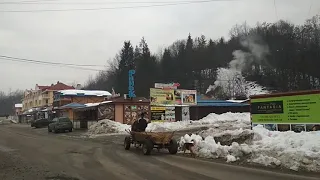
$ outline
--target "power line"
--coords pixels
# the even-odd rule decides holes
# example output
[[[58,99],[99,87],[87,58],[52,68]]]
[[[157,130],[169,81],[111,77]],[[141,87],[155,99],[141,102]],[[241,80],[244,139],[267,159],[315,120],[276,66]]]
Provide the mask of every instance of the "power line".
[[[0,11],[1,12],[13,13],[24,12],[54,12],[73,11],[89,11],[106,10],[125,9],[145,8],[154,7],[174,6],[181,5],[194,4],[207,3],[217,1],[229,1],[227,0],[204,0],[200,1],[193,1],[177,3],[156,4],[152,5],[148,5],[132,6],[112,7],[108,7],[90,8],[70,9],[51,9],[33,10],[6,10]],[[235,0],[230,0],[233,1]]]
[[[32,60],[34,59],[19,58],[10,56],[0,55],[1,58],[13,59],[16,60],[29,62],[33,62],[47,64],[63,65],[72,66],[78,66],[93,67],[100,67],[103,65],[98,65],[82,64],[78,64],[66,63],[52,62],[46,61]]]
[[[3,4],[18,3],[26,3],[41,2],[45,2],[56,1],[58,0],[26,0],[22,1],[12,1],[14,2],[11,1],[3,2]]]
[[[99,71],[103,71],[102,69],[98,69],[86,68],[77,66],[77,64],[59,63],[49,62],[43,61],[39,61],[27,59],[21,58],[6,58],[9,56],[0,56],[0,60],[9,61],[24,63],[28,63],[40,65],[48,65],[53,66],[64,67],[76,69],[82,70]]]
[[[96,71],[99,72],[104,70],[98,69],[84,68],[80,67],[70,66],[59,65],[51,64],[45,64],[32,62],[20,61],[12,59],[10,59],[0,58],[0,60],[10,61],[24,63],[28,63],[40,65],[46,65],[58,67],[63,67],[76,69],[81,70],[82,70]]]
[[[50,0],[52,1],[29,1],[11,2],[0,2],[0,4],[9,4],[26,5],[45,4],[51,4],[66,5],[70,4],[77,5],[84,5],[107,4],[158,4],[177,3],[183,3],[198,2],[202,2],[200,1],[153,1],[149,2],[145,1],[122,1],[96,2],[61,2],[54,0]],[[219,1],[219,0],[215,0],[215,1]],[[220,1],[224,1],[222,0],[220,0]],[[224,0],[225,1],[227,0]]]
[[[0,58],[0,60],[10,61],[22,63],[29,63],[39,65],[46,65],[58,67],[63,67],[75,69],[82,70],[95,71],[99,72],[104,70],[98,69],[84,68],[80,67],[70,66],[61,65],[49,64],[45,64],[32,62],[20,61],[12,59],[10,59]]]

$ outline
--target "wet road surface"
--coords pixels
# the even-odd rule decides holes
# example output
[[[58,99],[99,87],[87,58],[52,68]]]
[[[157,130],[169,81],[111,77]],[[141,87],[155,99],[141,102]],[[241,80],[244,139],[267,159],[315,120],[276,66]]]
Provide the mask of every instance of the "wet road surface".
[[[102,137],[94,139],[80,138],[81,132],[55,134],[47,132],[46,128],[42,129],[33,129],[25,125],[14,125],[0,125],[0,179],[3,180],[47,180],[104,180],[108,179],[115,180],[231,180],[235,179],[256,180],[297,180],[320,179],[320,174],[298,173],[288,171],[284,172],[269,168],[265,169],[234,165],[211,161],[188,158],[177,155],[170,155],[166,152],[159,153],[155,151],[151,156],[144,156],[140,149],[133,148],[129,151],[125,151],[123,147],[123,135],[118,135]]]

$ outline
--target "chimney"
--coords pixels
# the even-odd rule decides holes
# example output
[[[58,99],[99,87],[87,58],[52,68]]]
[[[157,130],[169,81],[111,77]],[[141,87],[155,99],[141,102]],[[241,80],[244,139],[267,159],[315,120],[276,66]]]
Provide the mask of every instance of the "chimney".
[[[57,81],[57,85],[58,84],[61,82]]]

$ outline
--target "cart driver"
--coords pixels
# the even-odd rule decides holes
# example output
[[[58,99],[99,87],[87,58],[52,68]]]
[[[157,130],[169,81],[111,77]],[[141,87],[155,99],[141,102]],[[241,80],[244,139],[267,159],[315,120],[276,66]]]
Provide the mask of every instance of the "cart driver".
[[[148,122],[144,119],[145,115],[145,113],[141,113],[141,118],[133,123],[132,126],[131,131],[138,132],[144,132],[147,126]]]

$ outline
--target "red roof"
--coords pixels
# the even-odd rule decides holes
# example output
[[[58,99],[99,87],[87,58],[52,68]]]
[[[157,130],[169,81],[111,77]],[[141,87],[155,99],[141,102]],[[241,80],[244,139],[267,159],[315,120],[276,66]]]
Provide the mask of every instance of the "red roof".
[[[51,86],[46,90],[56,91],[63,90],[72,89],[76,89],[72,86],[69,86],[63,83],[59,82],[56,84]]]
[[[41,90],[45,90],[49,88],[51,86],[39,86],[37,87]]]

